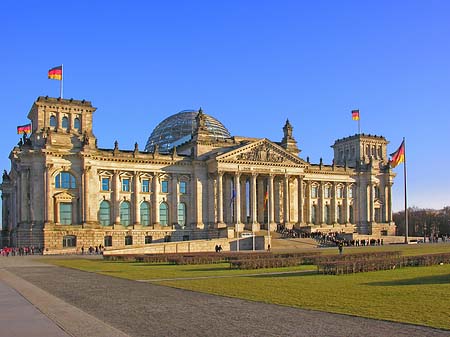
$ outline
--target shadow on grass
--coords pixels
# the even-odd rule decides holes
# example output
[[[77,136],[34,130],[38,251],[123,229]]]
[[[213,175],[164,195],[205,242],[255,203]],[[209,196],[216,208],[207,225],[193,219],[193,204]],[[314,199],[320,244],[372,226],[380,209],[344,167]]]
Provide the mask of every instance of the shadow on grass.
[[[409,279],[396,280],[392,281],[376,282],[366,283],[366,285],[377,286],[392,286],[415,285],[419,285],[442,284],[450,284],[450,274],[445,275],[441,275],[431,276],[420,277]]]
[[[302,270],[304,271],[296,271],[284,273],[278,273],[270,274],[271,273],[264,274],[264,273],[257,275],[253,275],[249,277],[256,278],[277,278],[292,277],[305,276],[318,275],[316,270],[310,270],[312,271],[306,270]]]

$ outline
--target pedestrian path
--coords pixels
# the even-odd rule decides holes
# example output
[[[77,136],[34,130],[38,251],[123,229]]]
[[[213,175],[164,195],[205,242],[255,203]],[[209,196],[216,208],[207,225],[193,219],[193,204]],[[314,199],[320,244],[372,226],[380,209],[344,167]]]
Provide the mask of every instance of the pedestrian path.
[[[41,312],[37,308],[18,293],[2,281],[0,281],[0,308],[2,308],[0,315],[0,337],[69,337],[69,335]],[[5,271],[0,270],[0,274]]]

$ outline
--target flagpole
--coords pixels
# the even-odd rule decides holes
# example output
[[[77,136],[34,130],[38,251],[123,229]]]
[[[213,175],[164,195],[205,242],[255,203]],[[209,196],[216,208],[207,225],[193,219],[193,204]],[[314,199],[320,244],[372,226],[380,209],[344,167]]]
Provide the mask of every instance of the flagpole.
[[[404,166],[403,164],[404,170],[404,197],[405,217],[405,243],[408,244],[408,226],[409,228],[408,220],[408,216],[407,197],[407,178],[406,159],[406,146],[405,137],[403,137],[404,158]]]
[[[60,89],[60,98],[63,99],[63,81],[64,77],[63,64],[61,64],[61,74]]]

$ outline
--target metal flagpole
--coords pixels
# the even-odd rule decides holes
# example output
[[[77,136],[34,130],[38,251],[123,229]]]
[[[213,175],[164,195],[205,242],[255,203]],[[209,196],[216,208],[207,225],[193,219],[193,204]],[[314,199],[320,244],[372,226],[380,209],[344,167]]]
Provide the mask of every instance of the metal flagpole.
[[[63,64],[61,64],[61,74],[60,89],[60,98],[63,99],[63,81],[64,77]]]
[[[271,247],[271,242],[270,225],[270,203],[269,184],[267,188],[268,194],[267,203],[268,217],[267,215],[268,221],[268,251],[270,251]]]
[[[406,146],[405,137],[403,137],[403,141],[404,169],[404,193],[405,221],[405,243],[408,244],[408,226],[409,228],[408,220],[408,216],[407,197],[407,178],[406,159]]]

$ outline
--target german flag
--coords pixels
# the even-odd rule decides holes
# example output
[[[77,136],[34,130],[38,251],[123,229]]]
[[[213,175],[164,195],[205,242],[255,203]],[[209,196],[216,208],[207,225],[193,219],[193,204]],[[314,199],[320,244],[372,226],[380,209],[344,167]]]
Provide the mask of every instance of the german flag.
[[[267,207],[268,197],[268,191],[266,191],[264,198],[264,211]]]
[[[17,134],[24,134],[24,133],[26,134],[31,133],[31,124],[25,124],[27,125],[17,126]]]
[[[63,72],[62,65],[53,68],[48,71],[48,77],[49,79],[62,80]]]
[[[358,120],[360,119],[360,115],[359,110],[352,110],[352,120]]]
[[[400,146],[397,150],[397,151],[389,155],[393,158],[390,161],[391,167],[395,168],[397,166],[405,160],[405,149],[404,140],[403,140]]]

